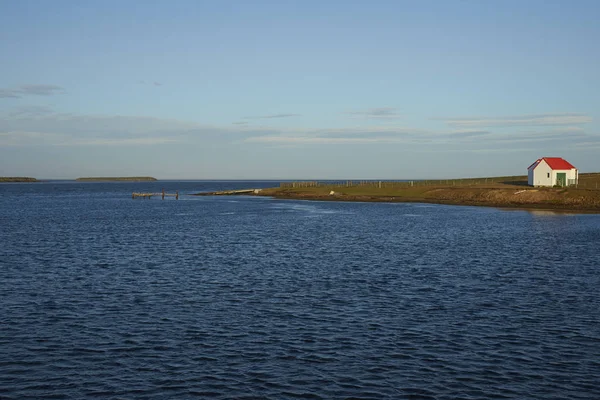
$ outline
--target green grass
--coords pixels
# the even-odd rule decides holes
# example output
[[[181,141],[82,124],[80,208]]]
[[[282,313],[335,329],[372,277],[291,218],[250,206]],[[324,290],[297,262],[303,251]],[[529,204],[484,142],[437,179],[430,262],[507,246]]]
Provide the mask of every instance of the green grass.
[[[402,189],[426,187],[471,187],[494,188],[507,188],[528,187],[526,174],[516,176],[484,177],[473,178],[428,180],[402,181],[378,181],[374,180],[362,181],[357,180],[341,181],[332,182],[328,181],[313,181],[285,182],[280,184],[280,188],[297,190],[305,188],[325,188],[331,190],[349,190],[356,187],[363,188],[368,188],[367,192],[383,194],[388,189]],[[578,188],[593,189],[600,189],[600,173],[582,173],[579,177],[579,183]],[[360,193],[366,193],[361,190]]]

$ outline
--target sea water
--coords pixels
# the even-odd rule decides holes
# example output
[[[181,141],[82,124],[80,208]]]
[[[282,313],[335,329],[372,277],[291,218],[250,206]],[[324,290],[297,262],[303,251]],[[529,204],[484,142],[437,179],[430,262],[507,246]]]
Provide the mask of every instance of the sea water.
[[[576,215],[439,205],[294,201],[251,196],[195,197],[186,194],[202,191],[275,186],[274,182],[187,182],[95,183],[53,182],[0,185],[0,399],[61,399],[106,398],[122,399],[209,398],[283,399],[287,398],[426,399],[599,399],[600,392],[600,215]],[[164,187],[169,193],[179,189],[182,198],[132,200],[131,192],[158,192]]]

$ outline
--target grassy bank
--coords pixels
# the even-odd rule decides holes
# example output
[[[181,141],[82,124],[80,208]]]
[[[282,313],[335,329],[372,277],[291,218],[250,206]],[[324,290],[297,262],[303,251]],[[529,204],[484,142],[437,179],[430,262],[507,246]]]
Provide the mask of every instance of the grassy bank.
[[[76,179],[76,181],[92,182],[99,181],[157,181],[157,179],[153,177],[81,177]]]
[[[294,199],[342,201],[389,202],[420,202],[461,205],[470,205],[513,208],[529,208],[571,211],[600,212],[600,173],[581,174],[579,187],[559,188],[535,188],[527,186],[527,176],[481,178],[450,180],[436,180],[405,182],[373,181],[324,183],[312,182],[283,183],[282,187],[261,190],[260,195]]]
[[[37,182],[39,181],[35,178],[27,177],[0,177],[0,182]]]

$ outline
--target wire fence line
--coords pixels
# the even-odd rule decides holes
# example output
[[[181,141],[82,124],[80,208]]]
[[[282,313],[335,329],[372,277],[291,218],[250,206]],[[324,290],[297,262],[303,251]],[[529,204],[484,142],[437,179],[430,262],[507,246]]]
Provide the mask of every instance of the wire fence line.
[[[496,178],[476,178],[454,179],[428,180],[337,180],[311,181],[303,181],[281,182],[279,188],[312,188],[317,187],[330,188],[353,187],[394,188],[404,188],[428,186],[480,186],[504,184],[509,185],[530,187],[522,177],[498,177]],[[600,174],[597,176],[590,176],[589,179],[580,179],[578,183],[569,185],[569,187],[584,189],[596,190],[600,189]]]
[[[464,179],[419,180],[362,180],[308,181],[280,182],[280,188],[298,188],[321,187],[361,187],[363,186],[385,188],[396,188],[420,186],[441,186],[439,185],[450,186],[479,185],[490,184],[509,183],[505,181],[511,177],[506,178],[486,178],[474,179],[470,178]]]
[[[581,181],[575,186],[578,188],[594,190],[599,190],[600,188],[600,184],[598,181],[592,182]]]

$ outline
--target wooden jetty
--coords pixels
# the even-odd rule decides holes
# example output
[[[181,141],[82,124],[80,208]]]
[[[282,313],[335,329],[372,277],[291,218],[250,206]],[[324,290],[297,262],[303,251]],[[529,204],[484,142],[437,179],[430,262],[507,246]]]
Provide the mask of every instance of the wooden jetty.
[[[180,199],[179,198],[179,194],[177,190],[175,193],[166,193],[164,189],[163,189],[161,193],[145,193],[133,192],[132,195],[132,199],[141,198],[149,199],[153,196],[161,196],[162,200],[164,200],[166,196],[167,197],[175,197],[176,200]]]
[[[194,194],[197,196],[209,196],[230,195],[237,195],[257,193],[260,192],[260,189],[243,189],[241,190],[230,190],[222,191],[202,192]]]

